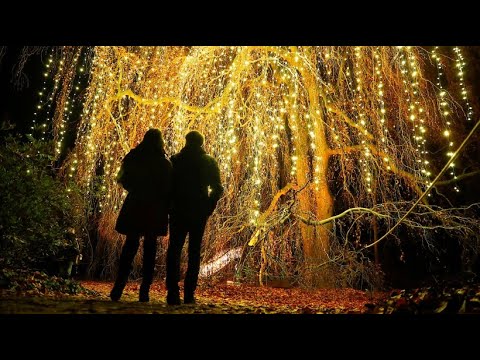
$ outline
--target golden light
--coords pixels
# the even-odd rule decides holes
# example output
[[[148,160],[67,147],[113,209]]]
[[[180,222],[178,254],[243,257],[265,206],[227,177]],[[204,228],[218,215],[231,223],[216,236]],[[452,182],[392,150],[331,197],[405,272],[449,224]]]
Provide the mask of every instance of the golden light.
[[[183,147],[185,134],[192,129],[205,133],[205,149],[218,160],[226,191],[205,232],[206,257],[243,246],[255,234],[276,253],[286,259],[301,247],[307,264],[325,261],[329,243],[332,239],[331,226],[311,227],[299,218],[307,218],[315,222],[333,216],[333,201],[340,201],[344,207],[355,206],[370,207],[419,195],[428,183],[432,172],[429,168],[426,134],[440,131],[448,138],[452,129],[439,119],[453,116],[451,111],[456,105],[445,88],[424,78],[425,49],[415,47],[262,47],[258,46],[216,47],[175,47],[129,46],[124,47],[94,47],[89,54],[91,61],[88,65],[77,47],[64,47],[58,70],[53,76],[57,92],[58,82],[65,91],[57,93],[57,109],[53,117],[53,130],[60,150],[73,101],[79,101],[79,85],[75,83],[76,72],[89,75],[88,86],[82,96],[83,111],[78,126],[75,147],[64,163],[64,169],[92,196],[99,196],[95,189],[101,189],[99,229],[106,246],[114,246],[120,239],[113,226],[126,193],[114,180],[125,153],[138,144],[149,127],[157,127],[164,133],[167,154],[172,155]],[[456,50],[458,71],[462,84],[465,70],[462,54]],[[430,54],[441,71],[443,58],[437,48]],[[285,217],[288,209],[299,217]],[[467,102],[464,86],[460,96]]]

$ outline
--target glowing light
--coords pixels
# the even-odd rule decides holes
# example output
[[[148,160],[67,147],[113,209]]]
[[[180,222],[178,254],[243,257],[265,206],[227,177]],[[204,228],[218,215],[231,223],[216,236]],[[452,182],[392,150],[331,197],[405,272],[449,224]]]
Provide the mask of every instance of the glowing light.
[[[439,119],[443,122],[437,125],[453,146],[450,121],[459,113],[453,109],[454,95],[437,86],[437,103],[433,100],[422,68],[424,52],[414,47],[207,47],[93,47],[90,60],[73,47],[66,48],[49,68],[45,84],[52,84],[54,96],[42,88],[38,118],[51,125],[59,155],[63,150],[65,134],[73,129],[71,111],[83,109],[77,127],[74,147],[63,165],[64,172],[93,195],[100,191],[100,222],[103,236],[115,240],[114,221],[126,192],[114,181],[123,157],[133,147],[137,145],[148,127],[158,127],[163,131],[167,154],[174,154],[183,147],[188,130],[197,129],[205,134],[205,149],[218,160],[225,186],[225,195],[208,225],[216,231],[207,231],[206,247],[220,249],[240,246],[256,227],[267,229],[273,217],[263,217],[276,193],[288,182],[305,189],[295,197],[295,211],[320,219],[324,215],[321,204],[329,194],[328,185],[335,181],[346,184],[340,191],[349,200],[353,192],[355,205],[378,203],[401,199],[405,190],[384,178],[401,178],[408,171],[411,175],[405,183],[425,185],[431,175],[426,147],[427,135],[433,135],[431,124]],[[272,230],[279,243],[287,243],[287,239],[306,236],[299,223],[289,221],[290,233]],[[49,104],[57,104],[54,115],[45,117]],[[278,209],[294,197],[288,194],[279,200]],[[84,89],[77,79],[88,76],[88,87]],[[464,65],[456,73],[467,71]],[[461,90],[460,96],[469,95]]]

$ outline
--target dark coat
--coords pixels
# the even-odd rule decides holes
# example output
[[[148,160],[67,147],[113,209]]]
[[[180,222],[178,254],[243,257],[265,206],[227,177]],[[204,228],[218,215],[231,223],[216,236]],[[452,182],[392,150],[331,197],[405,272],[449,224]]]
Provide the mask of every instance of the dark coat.
[[[124,202],[117,220],[115,229],[122,234],[138,234],[143,235],[148,232],[159,236],[163,236],[167,234],[168,224],[168,215],[170,199],[172,166],[170,162],[162,151],[148,149],[138,146],[126,155],[122,163],[118,178],[118,182],[129,192]]]
[[[172,213],[192,217],[207,217],[211,215],[215,208],[217,203],[223,192],[223,188],[221,183],[219,167],[215,159],[209,155],[199,146],[185,146],[179,153],[172,156],[171,161],[173,166],[172,185]],[[209,187],[211,191],[209,195]]]

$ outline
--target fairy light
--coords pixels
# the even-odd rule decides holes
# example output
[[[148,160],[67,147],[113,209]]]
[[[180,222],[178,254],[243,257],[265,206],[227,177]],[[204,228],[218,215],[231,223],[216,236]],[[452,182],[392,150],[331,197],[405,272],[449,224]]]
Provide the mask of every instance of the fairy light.
[[[251,221],[252,225],[256,225],[260,214],[260,190],[262,181],[260,176],[261,160],[261,152],[260,143],[261,139],[259,127],[260,123],[260,118],[256,115],[254,120],[253,135],[253,147],[252,151],[253,159],[253,170],[252,174],[253,188],[255,195],[253,199],[252,212]]]
[[[292,134],[290,139],[292,144],[291,167],[290,175],[292,180],[296,181],[297,166],[299,155],[297,151],[297,146],[298,138],[297,131],[298,133],[297,117],[295,112],[289,116],[289,118],[291,125],[291,132]],[[279,111],[284,114],[289,112],[291,104],[285,95],[282,107]],[[285,72],[282,68],[282,80],[285,81],[286,79]]]
[[[77,52],[71,64],[70,69],[65,73],[65,77],[70,78],[72,85],[70,94],[64,105],[63,113],[59,122],[59,128],[58,126],[54,128],[54,135],[56,139],[56,155],[58,156],[61,154],[67,128],[66,127],[70,120],[70,118],[76,106],[77,99],[81,86],[81,82],[84,77],[86,62],[86,55],[83,56],[83,60],[79,62],[81,53]],[[72,177],[76,167],[71,167],[69,176]]]
[[[469,101],[469,98],[465,83],[464,77],[466,64],[460,48],[461,47],[454,47],[453,50],[455,54],[455,70],[457,74],[459,81],[461,97],[464,103],[464,107],[466,114],[467,121],[471,121],[473,114],[473,109]],[[455,163],[451,164],[450,174],[453,179],[457,179],[455,171]],[[449,137],[448,142],[449,146],[449,150],[453,148],[453,142]],[[460,192],[460,188],[456,182],[453,189],[457,192]],[[447,152],[447,156],[451,156],[452,151]]]
[[[456,56],[455,59],[455,67],[456,71],[459,81],[461,92],[461,96],[465,104],[467,120],[471,121],[473,114],[473,109],[468,99],[468,93],[465,86],[465,82],[464,77],[466,64],[460,48],[461,47],[454,47],[453,50]]]
[[[454,147],[454,142],[451,135],[452,131],[451,126],[451,109],[447,100],[447,91],[445,90],[443,85],[444,73],[442,58],[438,52],[440,47],[435,46],[431,53],[431,57],[435,62],[437,70],[436,87],[437,85],[437,97],[439,105],[440,115],[443,120],[444,124],[443,135],[447,142],[447,149],[446,153],[447,159],[453,155]],[[455,179],[457,178],[454,167],[452,167],[449,173],[452,178]],[[456,183],[453,187],[455,191],[459,192],[460,190]]]
[[[354,62],[355,85],[353,90],[355,95],[355,100],[354,104],[356,112],[356,116],[357,124],[359,124],[359,132],[360,142],[363,147],[362,155],[359,160],[362,166],[363,178],[365,182],[366,190],[368,194],[372,194],[372,188],[373,176],[369,165],[370,159],[369,141],[365,135],[365,131],[368,131],[368,118],[366,115],[363,93],[364,88],[363,79],[361,68],[362,54],[362,47],[358,46],[354,48],[354,54],[355,64]],[[379,70],[375,67],[375,71]]]
[[[45,67],[43,72],[44,78],[43,82],[38,93],[39,98],[34,110],[30,135],[34,136],[35,130],[39,130],[41,132],[41,137],[44,141],[45,137],[46,125],[51,119],[50,117],[51,111],[51,100],[53,100],[49,87],[50,87],[48,83],[55,65],[54,60],[54,49],[52,48],[50,55],[45,63]],[[39,129],[38,128],[39,117],[42,113],[45,118],[40,125]]]
[[[82,98],[83,111],[79,120],[75,148],[64,164],[69,176],[85,188],[91,198],[97,190],[103,194],[99,205],[102,234],[115,240],[114,221],[126,193],[115,181],[122,159],[129,150],[138,144],[149,127],[158,127],[164,134],[167,153],[171,156],[184,145],[186,131],[196,129],[206,135],[206,150],[218,160],[226,190],[220,213],[215,213],[210,223],[216,230],[208,232],[207,246],[227,240],[235,245],[249,236],[252,226],[256,226],[276,193],[287,183],[302,185],[311,180],[299,196],[307,193],[301,211],[319,217],[317,196],[323,196],[329,179],[339,177],[349,189],[341,189],[354,195],[357,205],[370,204],[374,181],[378,203],[401,199],[403,190],[388,181],[381,181],[384,175],[401,177],[402,170],[412,172],[412,180],[424,184],[428,170],[425,146],[430,122],[435,120],[430,102],[424,100],[424,80],[417,48],[365,47],[350,48],[340,47],[148,47],[93,47],[91,61],[81,74],[88,72],[89,82]],[[328,150],[345,161],[334,173],[325,165],[329,160]],[[294,223],[290,235],[298,236],[301,224]],[[95,172],[102,163],[104,175],[99,179]],[[58,88],[62,81],[57,81],[56,96],[67,96]],[[64,97],[63,102],[73,106],[73,99]],[[307,87],[304,75],[312,75]],[[316,86],[318,91],[312,96],[311,86]],[[287,235],[278,234],[279,243]],[[79,93],[74,94],[76,107]]]
[[[424,135],[426,133],[425,118],[425,112],[424,105],[420,102],[421,98],[419,82],[419,78],[421,78],[421,72],[416,60],[416,57],[412,51],[411,46],[401,49],[400,64],[401,72],[403,76],[405,86],[404,90],[406,94],[409,113],[408,120],[412,125],[413,139],[416,145],[415,152],[416,161],[419,165],[419,170],[421,175],[424,179],[425,186],[428,186],[431,173],[428,167],[429,162],[426,158],[426,139]]]
[[[383,81],[382,68],[382,63],[380,57],[379,51],[379,47],[376,47],[374,52],[375,64],[375,74],[378,79],[377,85],[377,89],[379,109],[379,113],[378,115],[380,120],[379,123],[380,146],[382,146],[385,154],[388,154],[387,140],[388,136],[388,129],[386,125],[387,109],[386,109],[384,96],[385,86]],[[383,158],[384,164],[387,170],[391,170],[389,163],[389,158],[387,156]]]

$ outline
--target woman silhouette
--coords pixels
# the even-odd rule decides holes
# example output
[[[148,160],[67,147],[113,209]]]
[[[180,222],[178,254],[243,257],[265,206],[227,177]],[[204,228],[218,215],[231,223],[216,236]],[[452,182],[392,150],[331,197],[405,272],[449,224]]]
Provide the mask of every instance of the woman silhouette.
[[[118,301],[128,280],[134,258],[139,246],[140,237],[144,236],[142,281],[139,294],[139,302],[149,302],[149,290],[153,277],[158,236],[166,236],[168,227],[168,212],[170,197],[172,166],[165,153],[161,131],[157,129],[149,129],[140,144],[126,155],[123,161],[117,180],[128,192],[117,220],[115,229],[120,233],[126,235],[126,239],[122,249],[117,277],[110,294],[112,301]]]

